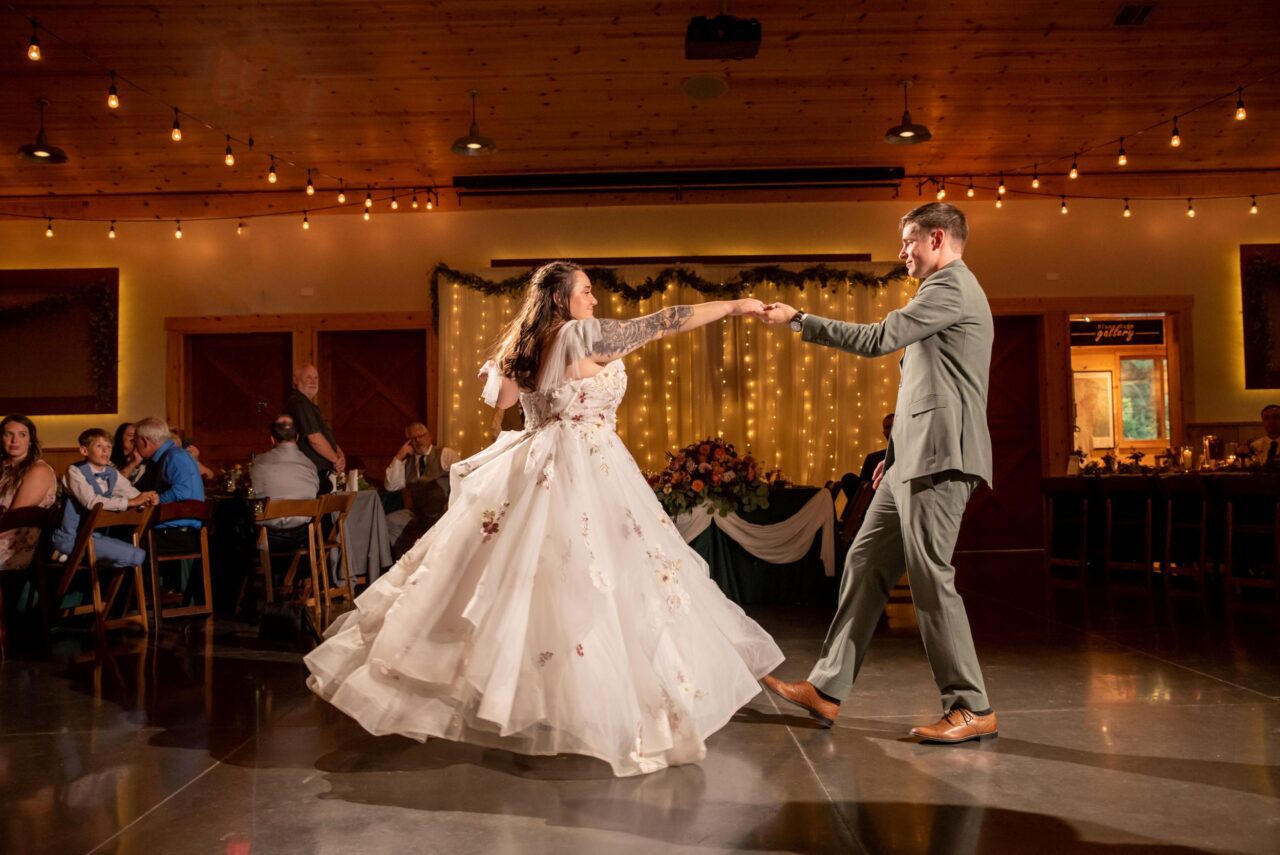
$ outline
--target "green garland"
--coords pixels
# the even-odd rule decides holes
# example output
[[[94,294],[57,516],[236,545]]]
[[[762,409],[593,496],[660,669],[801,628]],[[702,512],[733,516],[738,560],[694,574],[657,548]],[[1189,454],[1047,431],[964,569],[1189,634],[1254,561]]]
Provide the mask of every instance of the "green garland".
[[[795,272],[776,265],[765,265],[741,270],[729,281],[709,281],[688,268],[667,267],[637,285],[630,285],[615,268],[587,268],[586,272],[595,288],[609,291],[632,303],[647,299],[657,293],[663,293],[672,285],[695,290],[710,298],[737,298],[750,289],[766,284],[803,290],[810,282],[823,289],[847,288],[850,292],[855,287],[882,288],[908,277],[905,267],[898,266],[882,277],[861,271],[839,269],[817,264]],[[433,330],[439,330],[439,285],[441,275],[445,275],[458,284],[488,296],[515,297],[523,291],[532,276],[533,270],[497,281],[456,270],[441,261],[430,272],[430,287]]]
[[[1251,259],[1245,269],[1243,279],[1243,312],[1245,321],[1246,383],[1247,388],[1270,388],[1273,382],[1267,371],[1267,355],[1275,352],[1273,327],[1268,306],[1267,293],[1273,290],[1280,290],[1280,264],[1258,254]],[[1257,355],[1255,359],[1249,359],[1250,352]]]
[[[104,282],[77,290],[55,294],[27,304],[0,307],[0,325],[23,322],[56,314],[77,300],[87,300],[90,304],[90,376],[95,392],[95,402],[99,412],[112,412],[115,408],[114,368],[117,361],[117,308],[113,290]]]

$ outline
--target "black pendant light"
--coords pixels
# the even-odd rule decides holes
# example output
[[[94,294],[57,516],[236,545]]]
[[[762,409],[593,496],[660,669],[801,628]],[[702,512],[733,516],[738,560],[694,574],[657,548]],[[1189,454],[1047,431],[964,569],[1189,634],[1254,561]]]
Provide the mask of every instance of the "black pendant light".
[[[932,135],[926,126],[913,123],[907,105],[907,91],[911,84],[910,80],[902,80],[901,84],[904,92],[904,110],[901,124],[894,126],[887,131],[884,138],[885,142],[892,144],[909,145],[917,144],[929,141]]]
[[[468,135],[460,137],[453,142],[451,150],[454,154],[465,156],[481,156],[498,151],[492,139],[485,137],[480,134],[476,118],[476,99],[479,91],[474,89],[470,91],[472,101],[472,121]]]
[[[40,127],[34,144],[26,144],[19,147],[17,151],[18,156],[31,162],[45,164],[59,164],[67,162],[68,158],[67,153],[58,147],[48,144],[43,122],[44,110],[49,103],[48,99],[42,97],[37,100],[40,111]]]

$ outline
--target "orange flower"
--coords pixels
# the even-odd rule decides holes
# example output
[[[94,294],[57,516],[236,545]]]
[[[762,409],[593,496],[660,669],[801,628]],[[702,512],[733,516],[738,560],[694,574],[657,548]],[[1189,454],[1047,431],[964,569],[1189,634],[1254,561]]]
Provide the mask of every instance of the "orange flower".
[[[705,486],[704,482],[701,479],[692,481],[691,487],[694,492],[700,493],[704,490]]]

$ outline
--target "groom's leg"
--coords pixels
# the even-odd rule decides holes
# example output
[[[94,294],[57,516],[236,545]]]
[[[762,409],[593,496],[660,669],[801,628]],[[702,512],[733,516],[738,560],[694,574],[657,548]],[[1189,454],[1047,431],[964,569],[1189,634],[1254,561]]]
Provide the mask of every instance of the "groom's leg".
[[[958,705],[978,714],[990,709],[963,601],[955,589],[952,557],[965,507],[977,483],[977,478],[956,472],[947,472],[892,485],[902,519],[903,545],[913,602],[925,649],[941,695],[944,712]]]
[[[824,641],[821,654],[808,679],[820,692],[840,702],[850,693],[876,626],[894,585],[903,572],[904,563],[901,526],[897,508],[886,479],[876,492],[846,560],[837,610]]]

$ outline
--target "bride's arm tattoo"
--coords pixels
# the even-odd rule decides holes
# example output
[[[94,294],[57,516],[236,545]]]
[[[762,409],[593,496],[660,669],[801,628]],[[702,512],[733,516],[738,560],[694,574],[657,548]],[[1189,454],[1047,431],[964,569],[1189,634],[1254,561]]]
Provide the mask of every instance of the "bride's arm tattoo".
[[[652,314],[632,320],[616,320],[604,319],[600,321],[600,335],[592,349],[592,354],[598,356],[621,356],[667,334],[679,331],[693,315],[693,307],[685,304],[666,308]]]

